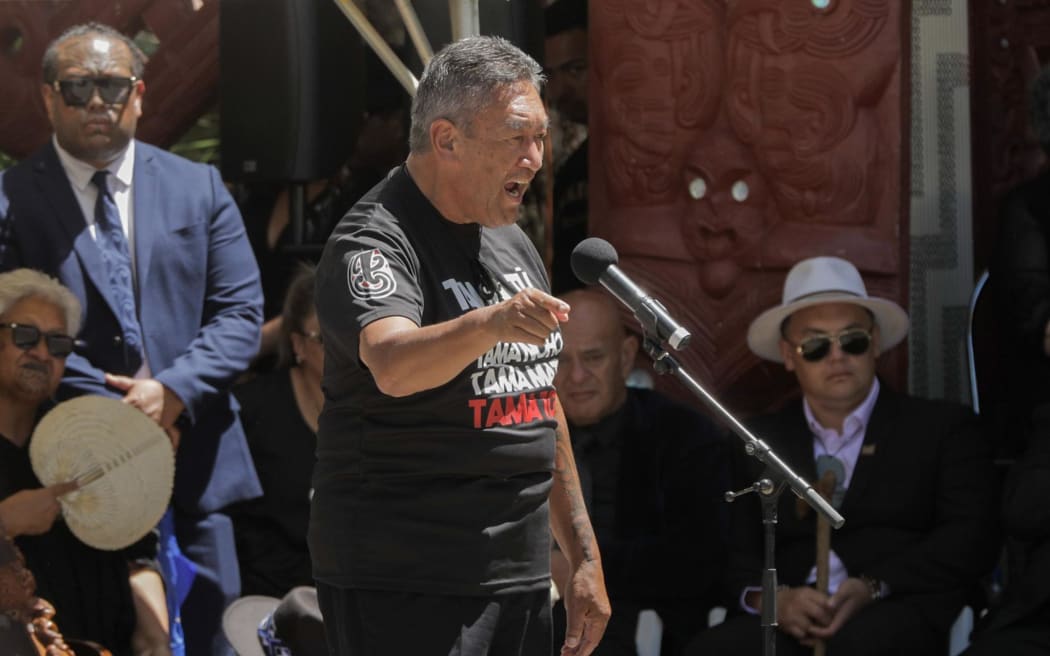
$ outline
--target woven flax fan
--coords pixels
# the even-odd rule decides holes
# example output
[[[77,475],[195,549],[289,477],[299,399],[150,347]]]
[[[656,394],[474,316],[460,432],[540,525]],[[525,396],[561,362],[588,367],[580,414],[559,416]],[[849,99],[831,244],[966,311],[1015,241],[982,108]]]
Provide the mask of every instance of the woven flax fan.
[[[32,467],[38,479],[46,486],[76,479],[81,488],[60,498],[63,518],[74,535],[87,545],[104,550],[121,549],[139,540],[158,523],[170,501],[174,475],[174,454],[165,432],[141,411],[116,399],[99,396],[82,396],[59,404],[41,420],[33,434],[29,450]]]

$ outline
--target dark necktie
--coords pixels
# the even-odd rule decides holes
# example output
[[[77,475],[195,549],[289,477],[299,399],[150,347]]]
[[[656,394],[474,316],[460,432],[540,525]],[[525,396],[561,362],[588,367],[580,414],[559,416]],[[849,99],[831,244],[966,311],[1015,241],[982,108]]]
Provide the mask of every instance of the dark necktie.
[[[107,278],[113,297],[117,302],[118,310],[117,314],[122,328],[125,350],[125,360],[131,374],[138,370],[142,362],[142,343],[141,328],[137,317],[129,250],[116,205],[107,183],[108,170],[99,170],[92,177],[91,182],[99,189],[95,206],[96,241],[101,251],[106,267]]]

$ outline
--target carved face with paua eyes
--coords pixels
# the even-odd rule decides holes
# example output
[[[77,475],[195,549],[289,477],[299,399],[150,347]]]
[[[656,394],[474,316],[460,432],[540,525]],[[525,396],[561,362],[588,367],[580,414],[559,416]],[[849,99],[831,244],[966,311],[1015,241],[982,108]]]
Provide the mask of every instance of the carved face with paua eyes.
[[[704,290],[715,298],[721,298],[730,291],[749,255],[757,259],[756,249],[765,233],[766,223],[777,212],[768,185],[749,149],[717,126],[700,134],[686,155],[681,172],[681,230],[686,249],[700,264],[700,283]]]

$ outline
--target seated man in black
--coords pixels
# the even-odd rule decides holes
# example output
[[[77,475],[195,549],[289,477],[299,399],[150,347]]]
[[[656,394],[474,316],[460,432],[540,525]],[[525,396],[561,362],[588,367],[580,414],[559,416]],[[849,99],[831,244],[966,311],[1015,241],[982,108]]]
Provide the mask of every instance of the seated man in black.
[[[723,433],[702,415],[655,392],[625,387],[638,347],[637,338],[626,334],[612,299],[602,291],[589,289],[572,291],[561,297],[573,307],[572,319],[562,326],[564,342],[555,383],[568,421],[581,485],[602,555],[607,590],[615,612],[595,656],[634,655],[637,617],[641,609],[656,609],[663,622],[663,654],[679,654],[692,635],[706,625],[707,612],[715,603],[718,579],[725,562],[726,505],[721,498],[728,485],[728,455]],[[563,586],[567,564],[560,553],[552,553],[552,574],[556,585]],[[554,612],[556,622],[564,613]]]
[[[1029,436],[1027,452],[1012,468],[1005,484],[1003,504],[1003,524],[1010,544],[1007,583],[1000,603],[980,621],[974,635],[973,644],[962,656],[1044,656],[1050,653],[1050,506],[1046,501],[1050,494],[1050,416],[1042,414],[1036,416],[1036,425],[1043,429]]]
[[[998,545],[995,527],[995,493],[990,461],[969,410],[956,404],[918,399],[892,391],[874,376],[877,355],[903,341],[908,329],[908,315],[894,302],[868,296],[859,272],[850,262],[834,257],[817,257],[800,262],[787,274],[782,304],[761,314],[748,329],[748,345],[763,359],[781,362],[799,381],[803,397],[779,412],[753,421],[750,428],[802,477],[815,484],[819,470],[835,470],[837,482],[830,497],[847,521],[830,535],[828,590],[815,589],[815,512],[788,492],[779,498],[775,557],[778,570],[776,647],[779,655],[810,654],[816,640],[825,640],[829,656],[864,656],[876,654],[944,654],[949,628],[965,602],[967,592],[994,563]],[[690,654],[761,654],[763,633],[759,625],[763,563],[763,527],[759,500],[751,493],[732,503],[729,579],[733,617],[701,635],[691,647]],[[763,477],[762,464],[735,449],[734,488],[744,488]]]
[[[991,277],[998,308],[997,320],[1010,365],[1001,379],[1008,405],[1004,432],[995,435],[999,453],[1020,456],[1006,478],[1001,515],[1007,540],[1007,582],[1001,601],[978,625],[973,643],[964,656],[1050,654],[1050,508],[1045,501],[1050,492],[1050,185],[1050,173],[1045,172],[1011,191],[1003,201],[996,258]],[[1045,153],[1050,153],[1050,66],[1037,74],[1030,91],[1030,121],[1032,130]]]

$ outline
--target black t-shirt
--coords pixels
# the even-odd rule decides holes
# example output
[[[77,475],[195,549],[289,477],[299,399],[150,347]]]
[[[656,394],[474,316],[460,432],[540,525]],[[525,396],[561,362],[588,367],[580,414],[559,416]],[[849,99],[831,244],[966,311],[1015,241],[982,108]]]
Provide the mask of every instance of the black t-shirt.
[[[517,225],[494,229],[445,221],[401,167],[363,198],[334,230],[317,271],[317,309],[325,344],[325,409],[320,419],[310,535],[315,578],[338,586],[451,594],[477,594],[538,589],[548,585],[549,561],[548,496],[554,459],[554,379],[562,335],[556,330],[542,347],[516,343],[499,343],[442,386],[398,399],[382,394],[358,357],[359,333],[367,323],[389,316],[404,316],[421,326],[437,324],[505,298],[526,287],[548,289],[543,266],[532,244]]]

